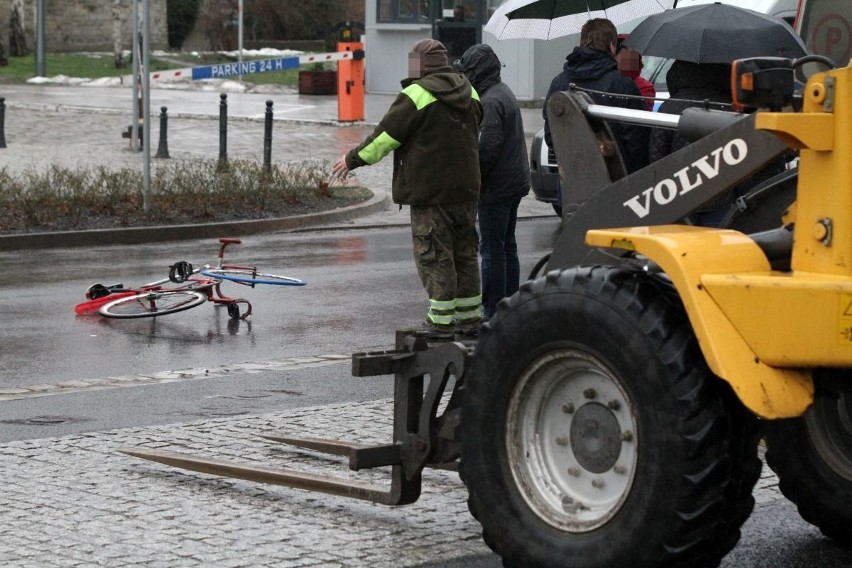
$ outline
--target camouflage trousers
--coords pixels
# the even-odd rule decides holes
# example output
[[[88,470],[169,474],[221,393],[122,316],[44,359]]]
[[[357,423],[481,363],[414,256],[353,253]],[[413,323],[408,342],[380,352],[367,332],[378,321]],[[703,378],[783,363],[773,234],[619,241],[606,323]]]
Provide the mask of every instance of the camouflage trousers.
[[[412,205],[410,209],[414,256],[419,275],[429,297],[430,307],[426,319],[434,324],[443,325],[474,323],[479,322],[481,305],[480,272],[477,255],[478,239],[476,231],[477,202],[441,205]]]

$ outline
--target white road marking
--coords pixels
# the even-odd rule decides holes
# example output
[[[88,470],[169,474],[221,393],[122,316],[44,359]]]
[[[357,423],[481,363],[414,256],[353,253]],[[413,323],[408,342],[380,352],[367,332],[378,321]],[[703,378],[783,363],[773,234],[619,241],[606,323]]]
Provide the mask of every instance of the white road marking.
[[[236,373],[251,374],[288,369],[297,369],[333,365],[351,360],[351,354],[328,354],[311,357],[294,357],[285,359],[243,363],[142,374],[116,376],[92,379],[75,380],[52,384],[42,384],[0,388],[0,402],[108,389],[133,387],[220,377]]]

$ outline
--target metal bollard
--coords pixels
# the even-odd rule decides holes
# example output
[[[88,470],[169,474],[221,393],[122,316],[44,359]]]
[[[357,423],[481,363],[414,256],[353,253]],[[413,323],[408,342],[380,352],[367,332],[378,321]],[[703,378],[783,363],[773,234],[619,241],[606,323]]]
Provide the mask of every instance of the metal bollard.
[[[6,148],[5,131],[4,133],[5,125],[5,97],[0,97],[0,148]]]
[[[271,174],[271,150],[272,136],[273,114],[273,101],[269,100],[266,103],[265,119],[264,140],[264,148],[263,153],[264,159],[263,166],[263,170],[266,175]]]
[[[170,158],[168,149],[167,138],[167,107],[161,107],[160,122],[160,128],[158,149],[155,157],[166,159]]]
[[[219,154],[218,169],[221,171],[226,171],[228,167],[227,150],[227,94],[223,93],[220,96],[220,103],[219,126],[220,131],[219,142]]]

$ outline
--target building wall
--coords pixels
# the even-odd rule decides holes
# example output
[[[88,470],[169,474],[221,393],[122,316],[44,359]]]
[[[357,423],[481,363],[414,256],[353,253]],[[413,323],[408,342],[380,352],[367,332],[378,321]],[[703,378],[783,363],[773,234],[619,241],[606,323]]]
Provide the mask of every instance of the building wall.
[[[365,90],[370,93],[396,94],[401,88],[400,81],[408,75],[408,49],[418,40],[430,38],[432,34],[431,22],[423,24],[377,24],[377,0],[366,0],[366,8],[365,35],[361,38],[365,46]]]
[[[511,88],[519,101],[537,103],[543,100],[553,78],[561,71],[566,57],[578,43],[578,34],[549,41],[529,40],[511,40],[497,41],[493,35],[483,32],[481,41],[490,45],[504,64],[501,73],[502,80]],[[431,22],[423,24],[387,24],[377,23],[376,0],[365,0],[366,11],[365,33],[364,38],[366,57],[365,61],[366,91],[372,93],[394,94],[400,91],[400,80],[407,76],[407,53],[412,44],[421,39],[432,37],[433,32]]]
[[[45,49],[49,52],[98,51],[113,52],[113,10],[114,0],[45,0]],[[0,39],[8,45],[9,22],[15,5],[19,6],[22,26],[26,35],[27,45],[31,52],[35,50],[37,15],[37,0],[0,0]],[[150,0],[150,11],[151,19],[150,34],[152,49],[168,49],[168,38],[166,12],[166,0]],[[119,0],[122,28],[123,48],[131,49],[131,0]],[[143,1],[139,0],[139,22],[143,11]]]

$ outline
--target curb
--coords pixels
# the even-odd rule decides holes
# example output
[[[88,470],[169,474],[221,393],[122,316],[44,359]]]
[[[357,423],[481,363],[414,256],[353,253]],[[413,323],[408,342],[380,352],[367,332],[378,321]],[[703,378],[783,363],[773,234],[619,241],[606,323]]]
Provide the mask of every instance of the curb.
[[[328,211],[278,218],[214,223],[109,229],[34,233],[24,234],[0,235],[0,251],[9,251],[94,246],[138,244],[167,241],[218,238],[224,235],[241,236],[299,229],[318,225],[345,221],[388,209],[390,205],[390,195],[386,193],[378,195],[373,191],[373,197],[362,203]]]

